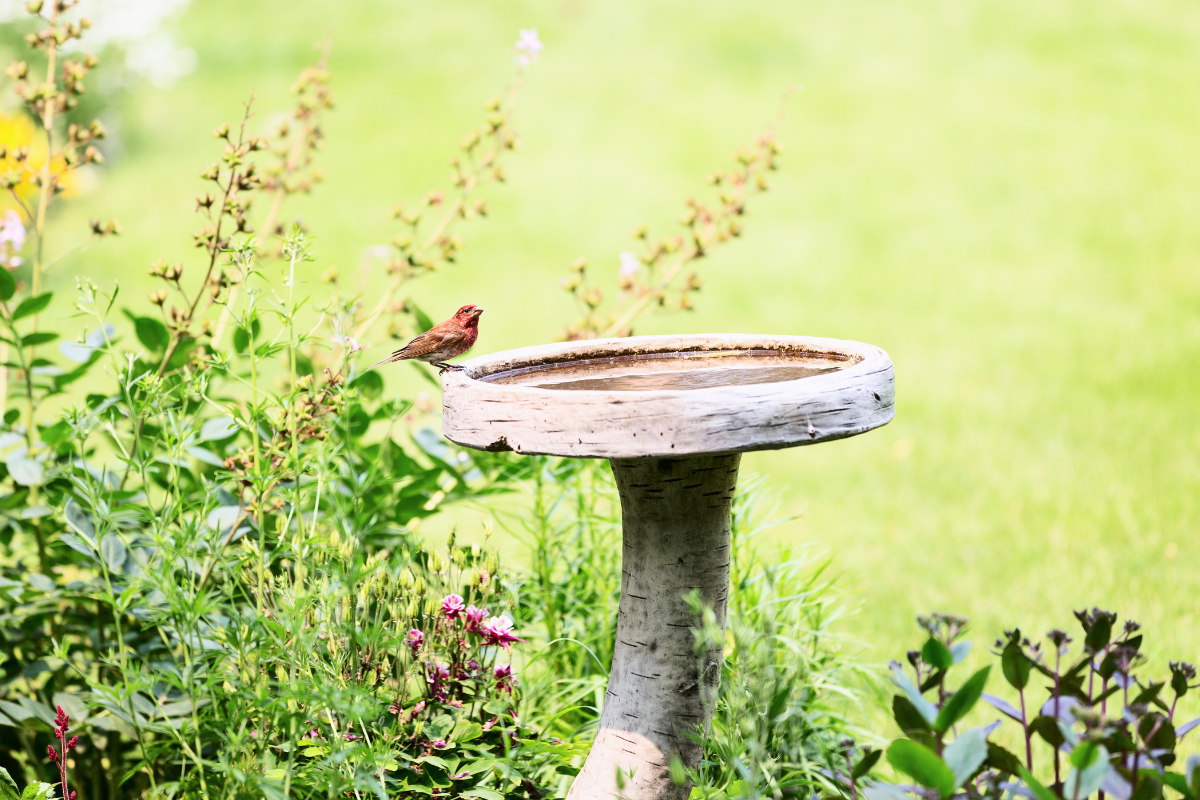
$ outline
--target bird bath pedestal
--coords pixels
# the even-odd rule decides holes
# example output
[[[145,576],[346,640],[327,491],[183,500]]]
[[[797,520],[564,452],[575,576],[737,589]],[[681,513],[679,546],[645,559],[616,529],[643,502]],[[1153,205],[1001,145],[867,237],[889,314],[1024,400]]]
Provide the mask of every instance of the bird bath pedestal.
[[[682,800],[689,791],[670,782],[669,762],[676,753],[688,767],[699,764],[699,747],[682,733],[707,726],[713,712],[704,702],[719,681],[723,654],[719,647],[697,656],[692,629],[697,625],[682,596],[696,588],[723,627],[729,583],[731,509],[741,452],[804,445],[852,436],[886,424],[894,416],[894,381],[892,361],[881,348],[855,342],[816,338],[743,335],[690,335],[596,340],[530,347],[476,358],[443,375],[443,432],[452,442],[483,450],[609,459],[619,491],[623,522],[622,586],[614,656],[597,737],[568,797],[574,800],[608,800],[619,795],[640,800]],[[618,791],[617,769],[629,778]]]

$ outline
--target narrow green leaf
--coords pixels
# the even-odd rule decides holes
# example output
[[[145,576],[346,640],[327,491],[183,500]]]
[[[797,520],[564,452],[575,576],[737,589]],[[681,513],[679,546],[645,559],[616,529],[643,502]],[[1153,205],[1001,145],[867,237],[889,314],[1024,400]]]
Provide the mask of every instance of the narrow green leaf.
[[[3,269],[0,275],[0,301],[6,302],[12,298],[16,290],[16,282],[12,272],[7,269]]]
[[[59,334],[51,332],[35,332],[23,336],[21,340],[21,346],[26,347],[35,346],[51,342],[59,338]]]
[[[883,751],[879,750],[868,750],[854,767],[852,771],[852,775],[853,779],[858,780],[868,774],[878,762],[883,755]]]
[[[984,667],[967,680],[944,704],[934,723],[934,729],[939,732],[944,732],[967,715],[982,696],[991,667]]]
[[[1037,800],[1060,800],[1053,792],[1040,782],[1022,765],[1018,765],[1018,773]]]
[[[53,293],[49,292],[37,296],[28,298],[21,302],[13,312],[12,319],[14,322],[23,318],[29,316],[39,313],[49,305],[52,299]]]

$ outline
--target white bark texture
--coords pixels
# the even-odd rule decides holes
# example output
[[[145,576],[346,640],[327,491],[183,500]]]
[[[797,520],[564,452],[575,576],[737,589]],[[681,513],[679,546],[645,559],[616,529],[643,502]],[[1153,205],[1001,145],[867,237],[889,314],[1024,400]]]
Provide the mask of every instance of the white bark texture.
[[[785,448],[852,436],[885,424],[894,417],[894,380],[892,363],[883,349],[862,343],[809,337],[701,334],[584,341],[524,348],[476,358],[443,375],[443,434],[454,443],[485,450],[514,450],[519,453],[614,458],[670,456]],[[833,355],[855,362],[837,371],[789,381],[685,390],[623,391],[560,390],[486,382],[487,375],[567,361],[620,356],[750,349]]]
[[[701,753],[698,745],[681,734],[708,725],[712,714],[711,701],[719,682],[723,654],[721,646],[697,655],[692,631],[697,623],[682,597],[697,588],[705,605],[712,608],[723,630],[729,581],[731,512],[740,454],[653,459],[613,459],[612,465],[622,504],[624,537],[621,599],[612,667],[598,733],[588,757],[568,796],[569,800],[610,800],[619,796],[635,800],[683,800],[689,787],[673,785],[669,775],[669,761],[676,753],[687,767],[697,766]],[[617,769],[626,777],[623,789],[618,784]]]

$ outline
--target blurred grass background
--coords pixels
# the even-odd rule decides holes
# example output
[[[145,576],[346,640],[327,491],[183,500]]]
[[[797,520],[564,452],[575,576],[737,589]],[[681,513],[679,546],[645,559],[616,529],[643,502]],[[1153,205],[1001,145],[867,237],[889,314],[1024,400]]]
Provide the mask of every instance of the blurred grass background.
[[[613,272],[636,224],[669,234],[687,196],[704,191],[703,177],[774,120],[786,88],[799,83],[778,133],[786,150],[772,191],[751,207],[744,236],[706,262],[697,311],[657,316],[636,332],[756,332],[853,338],[883,346],[897,365],[897,418],[868,436],[817,447],[746,456],[744,471],[769,473],[786,513],[804,513],[776,536],[828,547],[862,611],[849,626],[884,661],[918,641],[914,615],[934,608],[969,615],[983,645],[1003,627],[1074,628],[1069,610],[1098,603],[1149,624],[1151,656],[1197,661],[1200,587],[1200,221],[1200,6],[1180,0],[1023,2],[976,0],[607,3],[585,2],[437,3],[195,0],[176,27],[179,39],[198,53],[198,69],[167,91],[144,85],[114,99],[120,146],[97,187],[70,203],[54,224],[78,232],[88,217],[119,217],[127,234],[55,267],[56,308],[68,315],[75,274],[121,283],[137,299],[152,286],[145,270],[152,259],[199,261],[190,246],[199,171],[217,157],[212,128],[237,118],[243,97],[254,90],[260,130],[289,104],[288,84],[329,36],[336,110],[328,117],[323,186],[291,205],[318,238],[309,288],[319,297],[318,272],[336,264],[345,280],[358,280],[366,248],[394,235],[388,209],[445,185],[455,145],[513,74],[509,49],[520,27],[537,27],[547,47],[527,78],[518,117],[523,149],[505,165],[510,182],[487,193],[491,218],[463,229],[466,250],[454,269],[412,285],[412,296],[435,318],[471,301],[487,308],[478,353],[554,340],[574,312],[557,283],[577,255]],[[393,389],[415,388],[406,369],[390,373]]]

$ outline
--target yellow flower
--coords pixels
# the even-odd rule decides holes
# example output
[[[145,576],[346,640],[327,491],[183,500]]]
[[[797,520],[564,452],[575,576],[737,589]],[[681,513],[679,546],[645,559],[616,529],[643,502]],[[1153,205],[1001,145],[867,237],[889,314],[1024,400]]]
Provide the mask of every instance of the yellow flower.
[[[45,137],[26,114],[19,112],[10,115],[0,111],[0,145],[4,148],[5,156],[0,162],[0,175],[15,172],[21,174],[21,181],[13,188],[19,198],[28,205],[37,194],[38,189],[31,180],[32,174],[40,171],[45,162],[47,151]],[[61,155],[51,161],[51,173],[59,176],[58,183],[63,186],[64,194],[69,195],[76,193],[79,187],[77,176],[66,168],[66,161]],[[0,211],[18,207],[10,194],[5,193],[0,198]],[[28,155],[23,166],[14,156],[14,151],[28,147]]]

